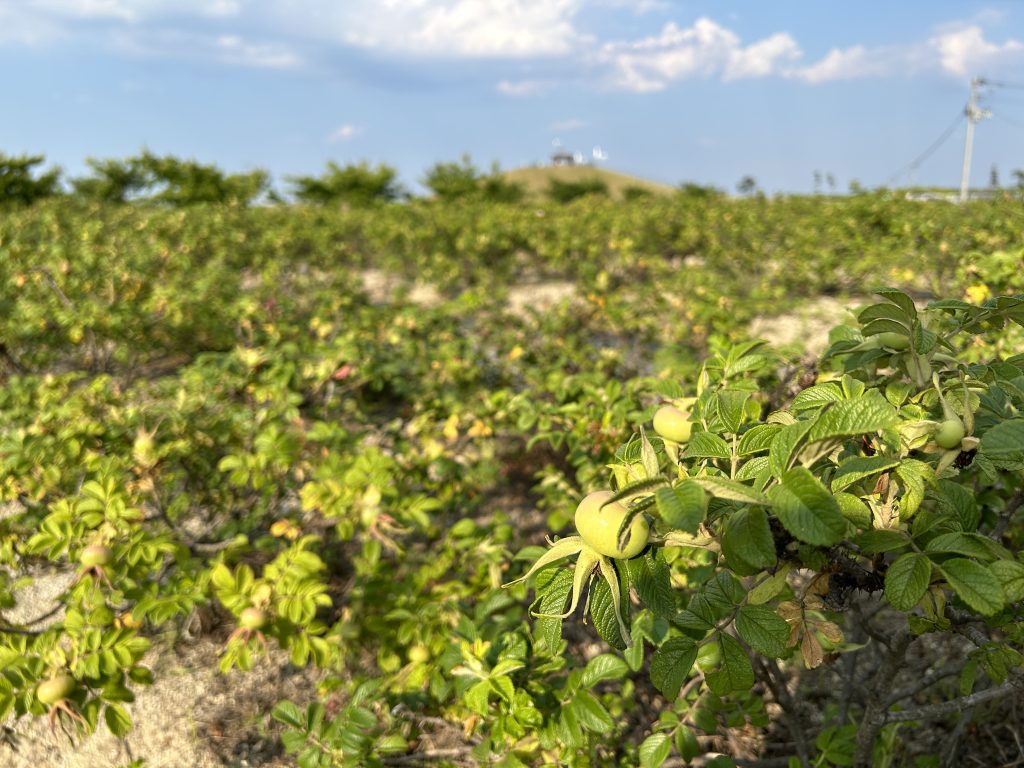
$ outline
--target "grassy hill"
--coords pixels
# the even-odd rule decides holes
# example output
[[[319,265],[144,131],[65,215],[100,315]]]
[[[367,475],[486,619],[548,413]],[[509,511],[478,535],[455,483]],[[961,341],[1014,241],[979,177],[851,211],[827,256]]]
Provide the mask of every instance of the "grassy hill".
[[[675,189],[668,185],[650,181],[626,174],[591,166],[531,166],[508,171],[503,174],[510,182],[521,184],[530,198],[542,198],[546,196],[551,179],[563,182],[577,182],[598,179],[606,183],[610,197],[621,200],[624,190],[630,187],[638,187],[646,189],[655,194],[671,194]]]

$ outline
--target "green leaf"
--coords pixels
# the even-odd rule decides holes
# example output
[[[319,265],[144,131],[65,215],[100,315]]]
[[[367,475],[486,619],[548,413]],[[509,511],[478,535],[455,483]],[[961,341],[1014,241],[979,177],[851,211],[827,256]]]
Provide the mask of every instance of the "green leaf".
[[[1006,601],[1006,596],[999,581],[991,570],[976,562],[965,558],[955,558],[938,565],[941,572],[958,596],[969,606],[982,615],[993,615],[1002,609]]]
[[[614,494],[601,504],[601,508],[628,498],[637,495],[645,493],[659,487],[666,485],[666,480],[660,476],[655,477],[646,478],[630,484],[618,490]]]
[[[900,516],[901,520],[909,519],[917,510],[924,499],[926,482],[931,482],[934,478],[934,470],[929,464],[913,459],[904,459],[895,471],[896,475],[903,483],[904,491],[900,499]]]
[[[650,610],[656,617],[669,618],[676,614],[676,593],[671,584],[669,567],[665,561],[663,551],[659,549],[655,551],[650,550],[640,557],[636,557],[622,563],[628,575],[630,584],[635,591],[642,605]]]
[[[835,492],[834,497],[844,518],[860,529],[869,529],[872,524],[872,514],[870,509],[862,499],[852,494],[844,492]]]
[[[606,653],[597,656],[590,660],[584,669],[581,678],[581,687],[590,688],[600,682],[607,680],[619,680],[626,676],[629,670],[626,662],[616,655]]]
[[[893,607],[901,611],[910,611],[923,597],[929,586],[932,566],[930,560],[922,554],[911,552],[898,557],[887,569],[884,584],[884,595]]]
[[[667,759],[671,749],[671,742],[667,734],[658,732],[651,735],[642,742],[639,748],[640,768],[659,768]]]
[[[659,472],[660,468],[658,459],[656,453],[641,426],[641,462],[648,477],[655,477]]]
[[[855,399],[838,402],[824,410],[817,418],[807,435],[807,443],[840,437],[848,437],[873,433],[892,426],[896,423],[897,417],[895,408],[876,390],[870,390],[863,396]]]
[[[752,487],[739,482],[722,477],[709,475],[690,478],[690,481],[698,485],[714,497],[742,503],[768,506],[772,503],[766,496]]]
[[[104,719],[111,733],[116,737],[121,738],[127,735],[132,730],[132,722],[130,716],[120,705],[111,703],[106,706],[104,713]]]
[[[858,313],[857,317],[860,324],[864,325],[878,319],[888,319],[901,324],[904,328],[904,333],[908,335],[914,319],[903,309],[889,302],[868,305]],[[863,335],[869,335],[865,331]]]
[[[982,436],[979,448],[979,453],[988,459],[999,468],[1016,469],[1024,462],[1024,419],[1017,418],[1001,422],[990,429]]]
[[[777,561],[775,547],[766,512],[760,508],[746,508],[738,511],[729,518],[722,539],[722,549],[727,558],[737,557],[760,571],[770,567]]]
[[[747,601],[749,605],[759,605],[765,603],[781,593],[787,584],[787,578],[790,568],[788,564],[783,563],[773,575],[763,581],[751,590],[748,594]]]
[[[814,425],[814,420],[810,419],[789,424],[782,427],[777,433],[770,446],[769,458],[772,474],[776,477],[781,477],[789,468],[800,447],[803,445],[805,437]]]
[[[688,638],[676,637],[666,641],[651,657],[650,671],[651,681],[658,690],[671,702],[677,697],[684,681],[689,675],[697,655],[697,648],[693,640]]]
[[[892,459],[882,456],[872,456],[870,457],[855,457],[843,462],[839,467],[832,479],[831,486],[833,492],[844,490],[853,484],[899,465],[899,459]]]
[[[946,552],[960,554],[980,560],[993,560],[1008,554],[992,540],[978,534],[955,532],[941,534],[928,541],[925,552]]]
[[[690,533],[696,533],[705,516],[707,508],[707,500],[703,489],[697,484],[688,479],[672,488],[660,488],[655,495],[657,507],[659,514],[666,523],[673,528]]]
[[[733,434],[739,433],[739,428],[743,420],[745,406],[751,395],[750,391],[731,389],[723,389],[718,392],[716,398],[718,416],[722,423],[726,432]]]
[[[790,632],[789,626],[785,620],[768,607],[759,605],[745,605],[740,608],[735,621],[736,631],[743,640],[755,650],[768,657],[778,658],[784,655]]]
[[[737,456],[747,456],[769,450],[772,442],[782,426],[775,424],[758,424],[745,431],[739,441],[737,448]]]
[[[620,634],[613,601],[611,591],[606,581],[600,577],[591,582],[589,601],[590,605],[590,613],[595,629],[603,640],[616,649],[623,650],[626,645]],[[628,600],[621,600],[623,611],[623,619],[629,626]]]
[[[880,529],[874,529],[863,532],[854,537],[853,542],[867,554],[877,554],[905,548],[911,542],[906,534],[898,530]]]
[[[615,723],[601,703],[589,691],[579,689],[573,697],[570,706],[574,708],[579,723],[586,729],[596,733],[611,732],[615,727]]]
[[[536,612],[555,617],[564,611],[573,587],[573,570],[562,568],[541,571],[537,576],[536,588],[539,599]],[[545,617],[534,620],[533,628],[534,634],[540,644],[550,653],[554,653],[559,647],[562,635],[562,619]]]
[[[1024,564],[1013,560],[1002,559],[994,562],[988,566],[1002,586],[1008,602],[1017,602],[1024,599]]]
[[[884,287],[872,291],[877,295],[881,296],[889,302],[893,303],[901,309],[911,318],[916,320],[917,314],[916,306],[910,296],[901,290],[889,287]]]
[[[793,409],[799,411],[818,409],[828,404],[840,401],[845,399],[844,394],[839,386],[832,382],[828,382],[811,386],[799,392],[793,401]]]
[[[720,436],[710,432],[694,432],[691,436],[690,440],[682,456],[687,459],[696,458],[731,459],[731,453],[728,443]]]
[[[706,674],[706,682],[711,691],[719,695],[723,695],[736,691],[747,691],[754,685],[755,679],[752,665],[746,652],[737,640],[730,635],[722,633],[720,639],[722,658],[719,668]]]
[[[787,472],[782,478],[781,484],[768,489],[774,508],[774,512],[789,532],[802,541],[812,544],[825,546],[837,543],[845,536],[847,524],[834,497],[809,470],[803,467],[797,467]]]
[[[290,701],[286,700],[278,703],[273,709],[271,714],[274,719],[283,724],[296,729],[304,730],[306,726],[305,718],[302,712],[297,705]]]

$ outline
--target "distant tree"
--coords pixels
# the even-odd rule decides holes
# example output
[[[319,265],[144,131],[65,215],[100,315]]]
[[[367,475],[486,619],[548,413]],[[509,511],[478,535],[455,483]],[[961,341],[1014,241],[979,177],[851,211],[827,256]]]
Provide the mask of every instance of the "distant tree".
[[[587,195],[608,195],[608,187],[606,182],[599,178],[595,177],[588,179],[583,179],[576,181],[562,181],[554,178],[550,179],[547,194],[553,200],[563,204]]]
[[[1024,169],[1016,169],[1010,172],[1014,178],[1016,186],[1021,190],[1024,190]]]
[[[628,201],[632,201],[650,198],[653,194],[650,189],[643,187],[634,185],[630,185],[623,188],[622,193],[623,198]]]
[[[295,196],[300,202],[320,204],[339,203],[361,206],[397,200],[405,194],[397,179],[397,170],[382,163],[372,168],[365,162],[341,166],[329,160],[325,173],[319,177],[307,176],[297,176],[289,178]]]
[[[758,191],[758,184],[756,179],[750,175],[744,175],[737,184],[737,191],[741,194],[747,196],[754,194]]]
[[[266,171],[258,170],[247,173],[226,175],[214,165],[202,164],[192,160],[184,160],[171,156],[159,157],[145,151],[141,158],[141,164],[152,180],[155,189],[154,200],[179,206],[201,203],[224,203],[249,204],[269,189],[269,175]]]
[[[215,166],[177,158],[169,155],[162,157],[145,151],[140,155],[122,160],[110,159],[104,160],[88,159],[87,163],[92,170],[92,175],[72,180],[72,186],[77,196],[114,203],[142,199],[180,206],[202,203],[233,204],[250,204],[269,190],[269,174],[261,170],[238,174],[226,174]]]
[[[447,201],[466,198],[474,198],[486,200],[490,202],[517,202],[523,199],[525,192],[522,186],[504,177],[497,163],[492,165],[489,173],[485,174],[476,167],[468,154],[464,154],[459,162],[439,162],[429,168],[423,182],[432,192],[436,198]]]
[[[0,153],[0,206],[4,207],[22,205],[29,205],[40,199],[60,194],[59,182],[61,173],[59,169],[53,168],[37,176],[33,174],[35,167],[46,161],[44,155],[32,155],[10,156]]]
[[[678,188],[679,193],[685,197],[697,199],[712,199],[722,197],[722,191],[710,185],[702,185],[692,182],[683,182]]]
[[[990,168],[989,181],[989,186],[992,188],[999,188],[1000,185],[999,180],[999,176],[997,167],[994,163]]]
[[[139,158],[129,158],[125,160],[87,158],[86,163],[94,173],[90,176],[73,179],[71,183],[75,195],[85,198],[116,203],[122,203],[142,194],[153,182]]]

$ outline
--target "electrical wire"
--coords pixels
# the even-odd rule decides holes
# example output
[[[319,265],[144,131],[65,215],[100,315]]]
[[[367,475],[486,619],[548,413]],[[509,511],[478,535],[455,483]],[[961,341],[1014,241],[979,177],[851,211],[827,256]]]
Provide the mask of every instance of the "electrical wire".
[[[965,117],[965,112],[962,110],[957,113],[955,118],[943,132],[929,147],[910,163],[902,167],[889,177],[888,184],[890,185],[902,176],[915,170],[946,142]]]

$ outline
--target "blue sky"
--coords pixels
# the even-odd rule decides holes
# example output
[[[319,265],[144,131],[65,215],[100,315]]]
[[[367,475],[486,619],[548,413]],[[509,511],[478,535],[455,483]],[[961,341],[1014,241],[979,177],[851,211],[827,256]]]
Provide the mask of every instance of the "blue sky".
[[[1024,2],[834,2],[828,1],[670,2],[666,0],[77,0],[0,0],[0,81],[7,102],[0,125],[0,151],[43,153],[73,176],[84,171],[84,157],[125,157],[143,148],[193,158],[237,171],[264,166],[280,181],[289,173],[318,173],[327,160],[385,162],[396,166],[412,188],[432,163],[469,153],[481,167],[496,161],[506,168],[547,160],[554,142],[590,157],[601,146],[608,167],[675,184],[688,180],[730,189],[747,173],[769,191],[809,191],[816,171],[833,176],[840,191],[854,179],[869,187],[891,183],[958,184],[965,125],[912,173],[892,178],[936,139],[964,107],[971,75],[1024,86]],[[1024,168],[1024,87],[991,87],[984,102],[994,116],[978,125],[971,183],[984,186],[995,164],[1005,185],[1012,169]]]

